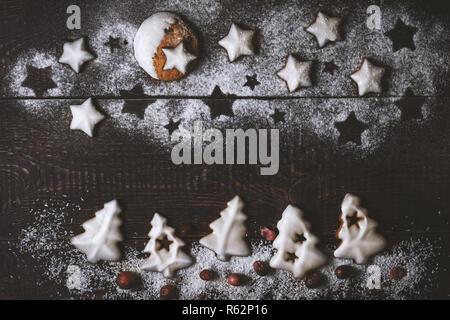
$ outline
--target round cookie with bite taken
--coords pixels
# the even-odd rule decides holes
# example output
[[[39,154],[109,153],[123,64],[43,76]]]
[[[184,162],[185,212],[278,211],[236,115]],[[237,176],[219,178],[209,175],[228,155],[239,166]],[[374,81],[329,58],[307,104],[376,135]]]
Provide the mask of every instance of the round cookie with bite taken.
[[[199,47],[198,39],[190,27],[178,16],[169,12],[158,12],[149,17],[142,23],[137,32],[134,39],[134,51],[135,57],[140,66],[153,78],[164,81],[171,81],[180,79],[186,75],[192,67],[194,62],[198,55]]]

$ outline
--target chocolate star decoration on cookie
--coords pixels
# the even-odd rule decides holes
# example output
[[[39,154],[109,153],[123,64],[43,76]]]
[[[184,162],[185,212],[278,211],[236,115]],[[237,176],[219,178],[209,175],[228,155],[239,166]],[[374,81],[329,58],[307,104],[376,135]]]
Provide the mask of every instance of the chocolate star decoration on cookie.
[[[347,216],[347,223],[349,228],[354,225],[356,225],[359,229],[359,222],[364,219],[362,217],[358,217],[356,211],[355,214],[351,216]]]
[[[275,124],[279,122],[285,122],[285,120],[284,118],[286,113],[278,110],[279,109],[275,108],[274,114],[270,115],[270,117],[272,117],[275,123]]]
[[[27,75],[26,79],[22,82],[21,86],[29,88],[33,90],[36,96],[41,96],[49,89],[58,87],[52,79],[52,71],[50,66],[43,68],[37,68],[31,65],[26,66],[27,71]]]
[[[246,80],[247,80],[245,84],[244,83],[244,87],[247,86],[253,91],[256,86],[260,84],[260,82],[255,78],[258,76],[254,75],[252,76],[246,76]]]
[[[172,241],[170,241],[166,235],[161,239],[156,239],[157,245],[158,250],[167,249],[165,250],[170,251],[170,243],[171,245]]]
[[[120,38],[115,38],[111,36],[109,36],[109,38],[108,42],[106,42],[103,44],[109,47],[111,52],[113,52],[115,48],[116,49],[121,49],[120,40]]]
[[[220,86],[215,86],[215,87],[209,99],[201,99],[210,109],[211,115],[211,119],[215,119],[221,115],[230,116],[230,117],[235,116],[232,107],[233,103],[235,99],[236,95],[232,94],[224,94],[219,87]]]
[[[291,261],[295,262],[296,258],[297,259],[299,258],[294,254],[296,253],[286,252],[285,260],[287,261]]]
[[[422,106],[425,102],[425,98],[416,96],[415,95],[411,88],[407,88],[403,98],[399,100],[395,101],[395,105],[401,110],[401,121],[405,121],[413,119],[422,119]]]
[[[408,48],[415,51],[415,46],[413,38],[414,38],[414,34],[419,30],[415,27],[409,26],[404,24],[402,20],[398,18],[394,28],[384,34],[391,39],[394,52],[403,48]]]
[[[323,71],[328,73],[332,75],[334,74],[334,71],[338,69],[338,66],[334,63],[333,59],[332,61],[326,62],[325,61],[325,65]]]
[[[306,239],[303,234],[297,234],[295,236],[295,240],[293,241],[300,243],[304,243],[302,242],[306,241]]]
[[[343,144],[347,142],[353,142],[360,146],[361,142],[361,136],[362,132],[366,130],[369,127],[364,123],[357,119],[355,113],[352,111],[349,115],[345,121],[339,122],[335,122],[335,126],[340,134],[338,141]]]
[[[174,131],[177,130],[181,122],[181,120],[174,122],[172,118],[169,121],[169,123],[163,127],[166,128],[169,132],[169,136],[171,136]]]
[[[120,94],[125,100],[121,113],[127,113],[136,115],[138,118],[143,119],[144,117],[145,111],[148,106],[156,101],[158,99],[134,100],[127,100],[130,99],[136,99],[148,97],[148,96],[144,94],[142,86],[143,85],[137,84],[130,90],[120,90]]]

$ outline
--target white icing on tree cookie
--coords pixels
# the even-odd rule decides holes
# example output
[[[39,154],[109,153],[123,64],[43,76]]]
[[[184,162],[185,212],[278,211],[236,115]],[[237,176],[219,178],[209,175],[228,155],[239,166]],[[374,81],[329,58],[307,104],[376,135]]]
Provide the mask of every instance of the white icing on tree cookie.
[[[371,92],[374,93],[378,93],[382,92],[382,78],[385,72],[385,69],[381,67],[378,67],[373,64],[365,57],[359,70],[358,70],[349,76],[353,79],[358,87],[359,97]]]
[[[286,270],[291,272],[295,278],[303,278],[307,272],[323,265],[326,261],[325,256],[315,247],[319,241],[317,237],[311,233],[309,223],[303,220],[303,212],[295,206],[289,205],[284,211],[281,219],[277,224],[279,234],[274,241],[273,245],[278,251],[272,258],[269,265],[273,268]]]
[[[70,125],[70,129],[75,130],[80,130],[84,132],[91,137],[93,136],[93,132],[95,125],[106,117],[96,110],[91,98],[89,98],[80,105],[71,105],[70,107],[73,117],[72,121]]]
[[[341,215],[340,217],[341,225],[337,234],[337,238],[341,239],[341,243],[335,251],[333,256],[340,258],[349,258],[354,259],[356,263],[363,264],[367,262],[369,257],[383,250],[386,246],[386,242],[383,237],[376,233],[377,223],[368,217],[367,210],[360,205],[360,198],[357,197],[351,194],[346,194],[341,206]]]
[[[299,87],[307,87],[312,85],[310,74],[312,63],[311,61],[307,61],[301,62],[291,55],[289,55],[286,63],[285,67],[278,72],[277,75],[286,82],[289,90],[289,92],[293,92]]]
[[[184,74],[186,73],[186,68],[189,63],[197,58],[196,55],[189,53],[185,48],[183,42],[181,42],[174,48],[164,48],[162,49],[167,59],[165,64],[163,70],[169,70],[175,68],[180,72]]]
[[[121,220],[118,216],[121,210],[116,199],[104,204],[104,208],[95,213],[95,217],[83,223],[83,227],[85,232],[72,238],[71,243],[80,250],[85,253],[89,262],[94,263],[98,262],[100,260],[110,260],[115,261],[120,258],[120,252],[117,246],[117,241],[122,241],[122,237],[120,231]]]
[[[82,65],[86,62],[90,60],[94,59],[94,56],[85,49],[85,41],[83,37],[75,41],[65,43],[63,47],[63,53],[58,62],[70,65],[73,70],[78,73]]]
[[[330,41],[337,41],[341,40],[339,32],[339,24],[342,19],[335,17],[330,17],[321,12],[319,12],[317,16],[315,21],[308,27],[305,30],[315,36],[320,47],[322,47]]]
[[[175,235],[175,230],[171,227],[167,225],[167,220],[157,213],[155,213],[151,222],[152,227],[148,235],[149,235],[150,239],[143,251],[151,254],[144,262],[141,267],[141,269],[147,271],[162,272],[166,278],[172,277],[176,270],[190,266],[193,262],[192,258],[180,249],[186,244]]]
[[[254,53],[253,42],[254,30],[245,30],[233,23],[231,27],[227,36],[222,39],[218,42],[222,47],[226,49],[230,62],[232,62],[240,56],[243,55],[253,55]]]
[[[134,52],[136,60],[143,69],[154,78],[158,80],[158,76],[155,70],[153,59],[161,42],[165,35],[165,30],[175,23],[180,19],[177,15],[169,12],[159,12],[154,14],[143,22],[136,33],[134,41]]]
[[[200,239],[200,244],[216,252],[217,255],[220,260],[229,260],[230,256],[247,256],[250,254],[250,250],[245,240],[246,228],[244,222],[247,218],[245,214],[242,212],[243,202],[239,196],[236,196],[227,203],[227,208],[220,213],[221,217],[214,221],[209,225],[213,232],[206,236]]]

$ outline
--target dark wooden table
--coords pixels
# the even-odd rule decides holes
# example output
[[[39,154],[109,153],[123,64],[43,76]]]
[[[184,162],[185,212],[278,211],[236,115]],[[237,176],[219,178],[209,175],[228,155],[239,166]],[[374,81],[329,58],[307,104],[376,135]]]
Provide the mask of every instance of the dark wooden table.
[[[80,225],[111,199],[118,198],[123,208],[125,246],[133,246],[141,250],[147,238],[150,220],[154,212],[162,213],[176,229],[187,224],[194,228],[184,239],[194,242],[210,231],[208,225],[235,194],[241,195],[245,202],[250,237],[258,239],[261,227],[273,228],[288,203],[301,207],[325,246],[335,246],[340,203],[347,191],[361,196],[372,217],[379,222],[379,231],[394,245],[403,240],[426,238],[436,244],[438,272],[422,289],[404,298],[449,298],[449,290],[450,148],[449,16],[439,3],[412,1],[347,1],[337,4],[332,1],[297,2],[273,1],[182,1],[76,1],[82,12],[81,30],[68,30],[66,25],[68,1],[2,1],[0,13],[0,111],[0,298],[68,298],[73,296],[61,282],[47,276],[44,263],[22,245],[31,225],[44,228],[51,222],[35,222],[48,206],[77,208],[75,215],[66,210],[66,219],[58,224],[66,232],[51,241],[64,243],[73,235],[82,232]],[[165,126],[170,119],[181,120],[181,127],[190,128],[194,119],[203,119],[205,127],[228,128],[279,128],[281,133],[280,170],[276,176],[261,176],[257,165],[174,165],[170,158],[171,143]],[[160,83],[153,80],[138,66],[133,56],[132,42],[136,29],[145,18],[160,10],[174,11],[184,17],[200,36],[201,52],[197,66],[187,78],[172,83]],[[226,35],[232,21],[257,30],[257,54],[230,64],[217,41]],[[313,87],[289,93],[285,85],[276,75],[290,52],[314,62]],[[387,69],[383,93],[358,98],[356,86],[348,76],[357,69],[364,56]],[[303,31],[314,19],[318,9],[343,18],[343,41],[319,49],[313,36]],[[90,96],[107,117],[97,128],[94,138],[69,129],[71,118],[69,104],[79,104]],[[85,37],[96,59],[86,64],[79,75],[58,61],[64,41]],[[357,118],[368,125],[360,145],[340,142],[334,123],[345,119],[354,110]],[[384,33],[393,28],[398,18],[418,29],[414,36],[415,50],[404,48],[393,52],[392,42]],[[406,106],[423,102],[421,119],[404,120],[398,106],[408,87],[416,96],[406,100]],[[367,7],[372,4],[380,5],[382,12],[381,30],[371,30],[366,27]],[[208,105],[226,102],[233,105],[234,117],[222,116],[211,121]],[[124,105],[138,108],[148,104],[144,118],[121,112]],[[285,112],[284,121],[275,122],[271,115],[276,109]],[[255,74],[259,83],[253,90],[245,82]],[[107,47],[109,37],[118,38],[119,48]],[[338,68],[332,74],[323,68],[332,60]],[[211,95],[217,85],[225,96]],[[63,254],[55,250],[54,259]],[[144,91],[131,91],[136,86]],[[57,277],[65,277],[64,269]]]

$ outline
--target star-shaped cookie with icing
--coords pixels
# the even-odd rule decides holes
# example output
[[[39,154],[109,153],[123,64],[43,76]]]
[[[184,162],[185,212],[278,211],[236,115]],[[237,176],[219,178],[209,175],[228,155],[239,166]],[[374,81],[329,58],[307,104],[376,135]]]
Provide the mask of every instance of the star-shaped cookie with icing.
[[[58,62],[70,65],[72,69],[76,72],[80,72],[81,66],[86,62],[94,59],[94,56],[86,50],[86,47],[84,38],[80,38],[80,39],[70,42],[65,43],[63,47],[63,53]]]
[[[93,136],[93,132],[95,125],[106,117],[96,110],[91,98],[89,98],[80,105],[71,105],[70,107],[73,117],[72,121],[70,125],[70,129],[75,130],[80,130],[84,132],[91,137]]]
[[[162,50],[166,57],[166,62],[164,66],[163,70],[169,70],[175,67],[180,73],[186,74],[186,69],[189,63],[197,58],[197,56],[188,52],[185,48],[183,42],[181,42],[174,48],[163,48]]]
[[[244,55],[253,55],[254,53],[253,42],[254,30],[246,30],[241,28],[233,23],[227,36],[222,39],[218,42],[222,47],[226,49],[230,62],[235,61],[239,56]]]
[[[359,70],[350,75],[351,79],[357,84],[359,96],[363,96],[368,93],[382,93],[382,78],[385,72],[384,68],[376,66],[370,62],[367,58],[364,58]]]
[[[278,72],[277,75],[286,82],[289,90],[289,92],[293,92],[299,87],[307,87],[312,85],[312,82],[310,78],[310,73],[312,65],[312,61],[299,61],[293,56],[289,54],[285,67]]]
[[[337,41],[342,40],[339,31],[339,25],[341,21],[341,18],[327,16],[327,15],[319,11],[315,21],[309,26],[305,30],[315,36],[320,47],[325,46],[328,42],[333,41]]]

